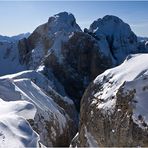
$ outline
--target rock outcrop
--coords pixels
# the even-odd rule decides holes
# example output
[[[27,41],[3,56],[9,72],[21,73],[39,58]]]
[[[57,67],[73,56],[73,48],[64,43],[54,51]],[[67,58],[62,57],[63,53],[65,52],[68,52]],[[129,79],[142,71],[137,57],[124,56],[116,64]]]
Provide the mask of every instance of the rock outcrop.
[[[87,146],[92,146],[107,147],[111,146],[123,147],[131,146],[133,147],[140,146],[144,147],[148,146],[148,119],[147,108],[148,102],[147,98],[148,92],[148,63],[148,54],[140,54],[138,55],[132,55],[127,58],[124,63],[117,67],[106,71],[102,74],[97,77],[89,86],[84,94],[82,98],[81,104],[80,119],[80,124],[79,133],[72,143],[73,146],[77,145],[82,147]]]

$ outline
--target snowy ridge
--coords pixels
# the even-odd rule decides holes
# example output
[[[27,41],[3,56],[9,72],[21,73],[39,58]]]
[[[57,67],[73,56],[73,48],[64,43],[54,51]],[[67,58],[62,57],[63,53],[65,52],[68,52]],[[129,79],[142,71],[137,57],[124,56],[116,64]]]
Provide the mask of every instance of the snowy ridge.
[[[22,96],[22,100],[23,99],[33,102],[37,107],[39,112],[43,110],[44,112],[48,112],[47,116],[45,116],[45,120],[49,120],[50,119],[49,117],[51,116],[50,113],[53,114],[54,114],[56,120],[57,119],[61,124],[60,126],[61,132],[63,132],[62,130],[65,126],[66,121],[65,117],[61,114],[59,110],[60,110],[59,106],[51,99],[53,98],[50,98],[42,92],[40,88],[28,79],[20,79],[18,80],[14,80],[14,84],[15,84],[17,90],[21,92]]]
[[[135,95],[135,99],[139,103],[135,104],[136,106],[134,110],[134,113],[136,117],[141,114],[142,116],[143,114],[146,120],[145,119],[146,123],[148,118],[147,115],[147,111],[144,110],[146,109],[139,109],[139,106],[143,106],[143,108],[146,108],[147,103],[146,96],[148,95],[147,88],[147,80],[148,62],[148,54],[138,54],[136,55],[132,55],[128,56],[124,63],[119,66],[112,69],[110,69],[106,71],[102,74],[97,77],[94,81],[95,84],[103,84],[102,88],[103,89],[98,92],[92,95],[96,98],[100,99],[105,100],[100,103],[99,103],[97,107],[104,110],[105,111],[109,110],[113,112],[116,104],[116,94],[121,85],[125,82],[125,90],[133,90],[134,88],[137,90]],[[97,101],[95,100],[91,103],[95,103]],[[144,92],[143,88],[144,86],[145,90]],[[143,75],[145,74],[146,76]]]
[[[33,120],[33,127],[37,128],[38,133],[40,136],[41,142],[42,142],[46,145],[53,145],[52,141],[57,139],[55,138],[57,137],[64,134],[64,131],[67,127],[68,122],[71,122],[72,116],[64,110],[66,107],[63,110],[64,104],[67,105],[73,106],[73,101],[71,100],[67,97],[63,97],[61,96],[52,89],[52,84],[54,88],[53,83],[40,73],[30,70],[31,71],[26,71],[15,74],[9,75],[4,76],[0,78],[0,97],[5,101],[16,101],[25,100],[31,103],[35,106],[37,110],[36,111],[35,117]],[[22,114],[28,113],[24,111],[22,111],[18,109]],[[26,108],[31,109],[30,105],[26,105]],[[52,134],[48,135],[50,129],[52,133]],[[47,126],[52,124],[51,129]],[[32,116],[29,112],[30,116]],[[50,137],[47,136],[49,135]]]
[[[36,82],[42,85],[47,86],[47,84],[41,82],[47,82],[49,81],[45,81],[46,79],[41,79],[43,75],[39,74],[40,76],[37,75],[37,73],[33,71],[30,73],[25,72],[21,72],[17,74],[10,75],[1,77],[1,81],[3,84],[0,88],[4,88],[5,86],[5,89],[1,89],[4,91],[1,91],[0,95],[8,101],[8,99],[10,95],[14,96],[15,93],[15,95],[17,100],[21,100],[20,99],[29,101],[36,105],[37,108],[42,112],[42,111],[50,113],[55,114],[56,118],[59,119],[59,123],[63,123],[64,124],[60,126],[62,130],[62,126],[66,126],[65,125],[63,122],[65,121],[65,117],[59,112],[59,110],[63,110],[51,99],[53,98],[50,98],[34,83],[30,80],[32,75],[32,79],[33,77],[35,79],[35,75],[39,77],[35,80],[38,80],[40,81],[40,82]],[[50,116],[47,115],[46,117],[45,115],[45,119],[48,121]],[[28,74],[30,78],[30,79],[26,78],[23,78],[23,76],[27,77]],[[6,88],[7,92],[9,91],[9,94],[4,92]],[[11,91],[13,94],[13,95],[10,93]],[[16,76],[16,80],[15,78]],[[7,87],[8,86],[10,87]]]
[[[11,79],[17,80],[18,79],[22,79],[24,78],[29,79],[33,82],[39,87],[46,92],[49,92],[50,90],[57,91],[57,93],[61,94],[63,99],[63,101],[64,101],[70,104],[73,104],[73,102],[69,97],[68,99],[66,92],[65,94],[64,88],[60,85],[62,84],[59,84],[54,76],[53,77],[51,72],[50,78],[46,78],[44,75],[37,71],[33,70],[25,70],[27,71],[23,71],[18,73],[7,75],[0,77],[0,80]]]

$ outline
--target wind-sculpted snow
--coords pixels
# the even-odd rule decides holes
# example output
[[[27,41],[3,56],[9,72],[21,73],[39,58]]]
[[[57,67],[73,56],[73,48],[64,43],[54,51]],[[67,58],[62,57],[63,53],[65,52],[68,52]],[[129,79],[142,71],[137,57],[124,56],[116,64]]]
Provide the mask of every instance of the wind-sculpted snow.
[[[38,134],[34,131],[33,130],[26,119],[34,119],[35,113],[36,113],[36,109],[34,105],[33,104],[26,101],[12,101],[6,102],[1,99],[0,100],[0,107],[1,105],[0,114],[0,147],[6,148],[7,147],[16,148],[35,147],[39,147],[39,141],[40,139]]]
[[[27,71],[23,71],[18,73],[7,75],[0,77],[0,79],[20,79],[25,78],[30,79],[41,88],[47,92],[51,89],[53,89],[64,96],[66,96],[66,94],[63,87],[56,79],[52,74],[53,73],[49,73],[51,74],[49,78],[46,77],[42,74],[41,73],[34,70],[25,70]]]

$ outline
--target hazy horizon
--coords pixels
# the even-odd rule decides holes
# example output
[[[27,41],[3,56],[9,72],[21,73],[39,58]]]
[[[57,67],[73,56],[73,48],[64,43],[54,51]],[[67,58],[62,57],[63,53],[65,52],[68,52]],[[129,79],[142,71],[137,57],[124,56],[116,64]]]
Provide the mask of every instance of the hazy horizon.
[[[30,32],[34,31],[35,28],[42,24],[47,22],[49,17],[60,12],[66,11],[72,13],[75,17],[77,22],[83,30],[84,28],[88,28],[89,26],[93,21],[106,15],[113,15],[117,16],[130,25],[132,30],[134,31],[136,35],[146,37],[148,36],[148,15],[147,17],[148,11],[148,2],[129,1],[107,1],[103,2],[99,1],[92,1],[94,2],[86,1],[72,1],[74,2],[66,1],[42,1],[44,2],[38,1],[31,1],[33,2],[27,1],[1,1],[0,4],[0,13],[1,21],[0,34],[6,36],[12,36],[23,33]]]

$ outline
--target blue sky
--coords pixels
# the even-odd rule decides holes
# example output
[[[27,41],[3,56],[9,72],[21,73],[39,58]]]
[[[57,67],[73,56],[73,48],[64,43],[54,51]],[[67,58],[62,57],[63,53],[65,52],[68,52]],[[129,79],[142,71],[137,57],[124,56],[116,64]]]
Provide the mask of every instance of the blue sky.
[[[13,1],[0,1],[0,19],[1,17],[0,26],[0,34],[5,35],[10,35],[8,36],[14,35],[25,32],[31,32],[38,26],[46,22],[50,16],[63,11],[67,11],[73,13],[76,18],[77,22],[83,30],[84,27],[89,27],[90,24],[95,20],[108,14],[117,16],[130,25],[132,29],[137,35],[142,36],[148,36],[148,1],[143,2],[133,1],[130,2],[126,1],[120,2],[122,1],[110,1],[106,2],[96,1],[55,1],[56,2],[48,1]]]

